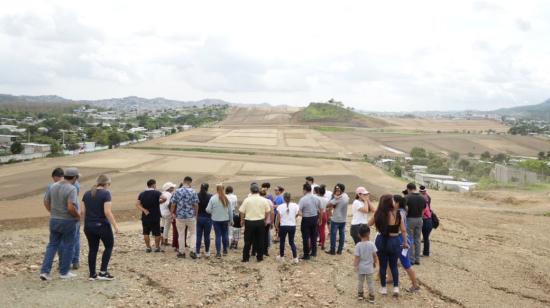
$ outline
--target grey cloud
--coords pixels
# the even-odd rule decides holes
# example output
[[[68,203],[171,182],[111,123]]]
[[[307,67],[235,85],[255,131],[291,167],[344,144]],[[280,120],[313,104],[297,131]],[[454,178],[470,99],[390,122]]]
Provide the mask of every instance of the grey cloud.
[[[473,9],[477,11],[488,11],[492,12],[503,11],[504,9],[500,6],[498,4],[487,1],[479,0],[481,1],[477,1],[473,2]]]
[[[527,32],[531,30],[531,23],[528,21],[521,19],[518,18],[516,21],[516,26],[520,31]]]

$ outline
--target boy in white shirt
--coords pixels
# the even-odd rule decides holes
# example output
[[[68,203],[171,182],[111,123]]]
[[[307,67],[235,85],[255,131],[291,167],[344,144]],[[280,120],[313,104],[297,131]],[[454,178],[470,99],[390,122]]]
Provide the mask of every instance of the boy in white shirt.
[[[369,295],[368,299],[373,304],[375,299],[374,295],[375,291],[374,288],[374,271],[377,261],[377,254],[376,256],[377,248],[370,240],[369,242],[370,229],[367,225],[361,225],[359,232],[359,236],[361,237],[361,241],[356,244],[355,251],[354,265],[358,275],[358,296],[359,300],[364,300],[364,281],[367,280]]]

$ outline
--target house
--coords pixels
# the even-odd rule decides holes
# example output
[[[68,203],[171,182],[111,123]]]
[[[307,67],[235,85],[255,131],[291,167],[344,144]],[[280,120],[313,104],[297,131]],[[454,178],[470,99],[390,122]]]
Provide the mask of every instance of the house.
[[[436,179],[431,182],[430,187],[433,189],[449,191],[460,192],[468,192],[472,190],[477,184],[478,183],[464,181],[446,180],[442,180]]]
[[[142,132],[146,132],[147,130],[146,128],[142,127],[135,127],[137,128],[132,128],[128,130],[128,132],[133,133]]]
[[[541,182],[537,173],[520,168],[515,167],[506,165],[496,164],[494,168],[491,172],[491,177],[498,182],[505,183],[533,184]]]
[[[16,141],[17,137],[18,136],[12,135],[0,135],[0,144],[4,145],[9,146],[14,142]]]
[[[376,165],[381,168],[383,169],[390,170],[393,165],[395,162],[395,160],[393,159],[381,159],[377,161],[376,160]]]
[[[430,187],[432,183],[436,180],[445,180],[449,181],[454,180],[454,177],[449,175],[425,174],[427,173],[417,173],[415,176],[415,182],[421,185],[424,185]]]
[[[24,149],[22,153],[25,154],[45,153],[47,153],[51,152],[51,145],[49,144],[28,143],[22,143]]]
[[[424,165],[412,165],[412,172],[416,174],[417,173],[426,173],[428,167]]]
[[[164,131],[160,130],[151,130],[153,131],[149,131],[145,132],[145,136],[146,134],[149,139],[154,139],[162,137],[165,135]]]

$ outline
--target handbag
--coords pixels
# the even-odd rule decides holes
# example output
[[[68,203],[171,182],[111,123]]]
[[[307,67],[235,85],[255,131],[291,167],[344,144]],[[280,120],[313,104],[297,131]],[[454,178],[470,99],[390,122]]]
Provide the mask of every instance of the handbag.
[[[437,229],[439,226],[440,222],[438,216],[435,214],[436,213],[432,211],[432,217],[433,229]]]

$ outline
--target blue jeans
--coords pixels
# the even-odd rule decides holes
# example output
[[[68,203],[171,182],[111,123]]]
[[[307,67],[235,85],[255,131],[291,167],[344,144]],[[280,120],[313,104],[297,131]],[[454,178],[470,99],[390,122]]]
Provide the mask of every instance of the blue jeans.
[[[49,242],[46,249],[41,270],[41,273],[50,273],[55,255],[59,248],[60,252],[60,274],[64,275],[68,273],[70,269],[71,261],[73,257],[74,245],[77,220],[68,220],[51,218],[49,222],[49,227],[50,231]]]
[[[377,248],[378,252],[377,253],[380,263],[379,269],[380,281],[382,287],[386,287],[386,274],[388,263],[393,277],[393,283],[394,287],[398,287],[399,283],[399,274],[397,264],[399,257],[401,253],[401,243],[400,236],[386,236],[380,235],[376,237],[375,244]]]
[[[75,241],[73,247],[73,253],[71,261],[72,264],[79,264],[80,262],[80,221],[77,221],[76,226]],[[61,258],[61,252],[63,249],[61,244],[59,249],[58,252],[59,258]]]
[[[296,246],[294,241],[295,237],[296,230],[296,226],[280,226],[279,231],[280,243],[279,241],[280,251],[279,255],[284,258],[285,240],[285,239],[288,234],[288,242],[291,248],[293,258],[297,258],[297,251]]]
[[[211,218],[204,216],[197,217],[196,244],[196,249],[195,251],[198,255],[200,252],[202,238],[204,237],[205,251],[208,254],[210,250],[210,235],[212,227],[212,222]]]
[[[429,256],[430,254],[430,242],[429,237],[431,232],[433,228],[433,222],[431,218],[427,219],[423,219],[422,233],[424,241],[423,246],[423,255],[425,256]]]
[[[215,234],[215,238],[216,254],[221,254],[221,249],[222,243],[223,241],[223,252],[226,253],[229,245],[228,229],[229,225],[229,221],[213,221],[213,223]]]
[[[345,222],[339,223],[331,221],[330,226],[330,253],[335,252],[336,248],[336,236],[337,230],[339,233],[339,240],[337,253],[341,253],[343,249],[345,240]]]

